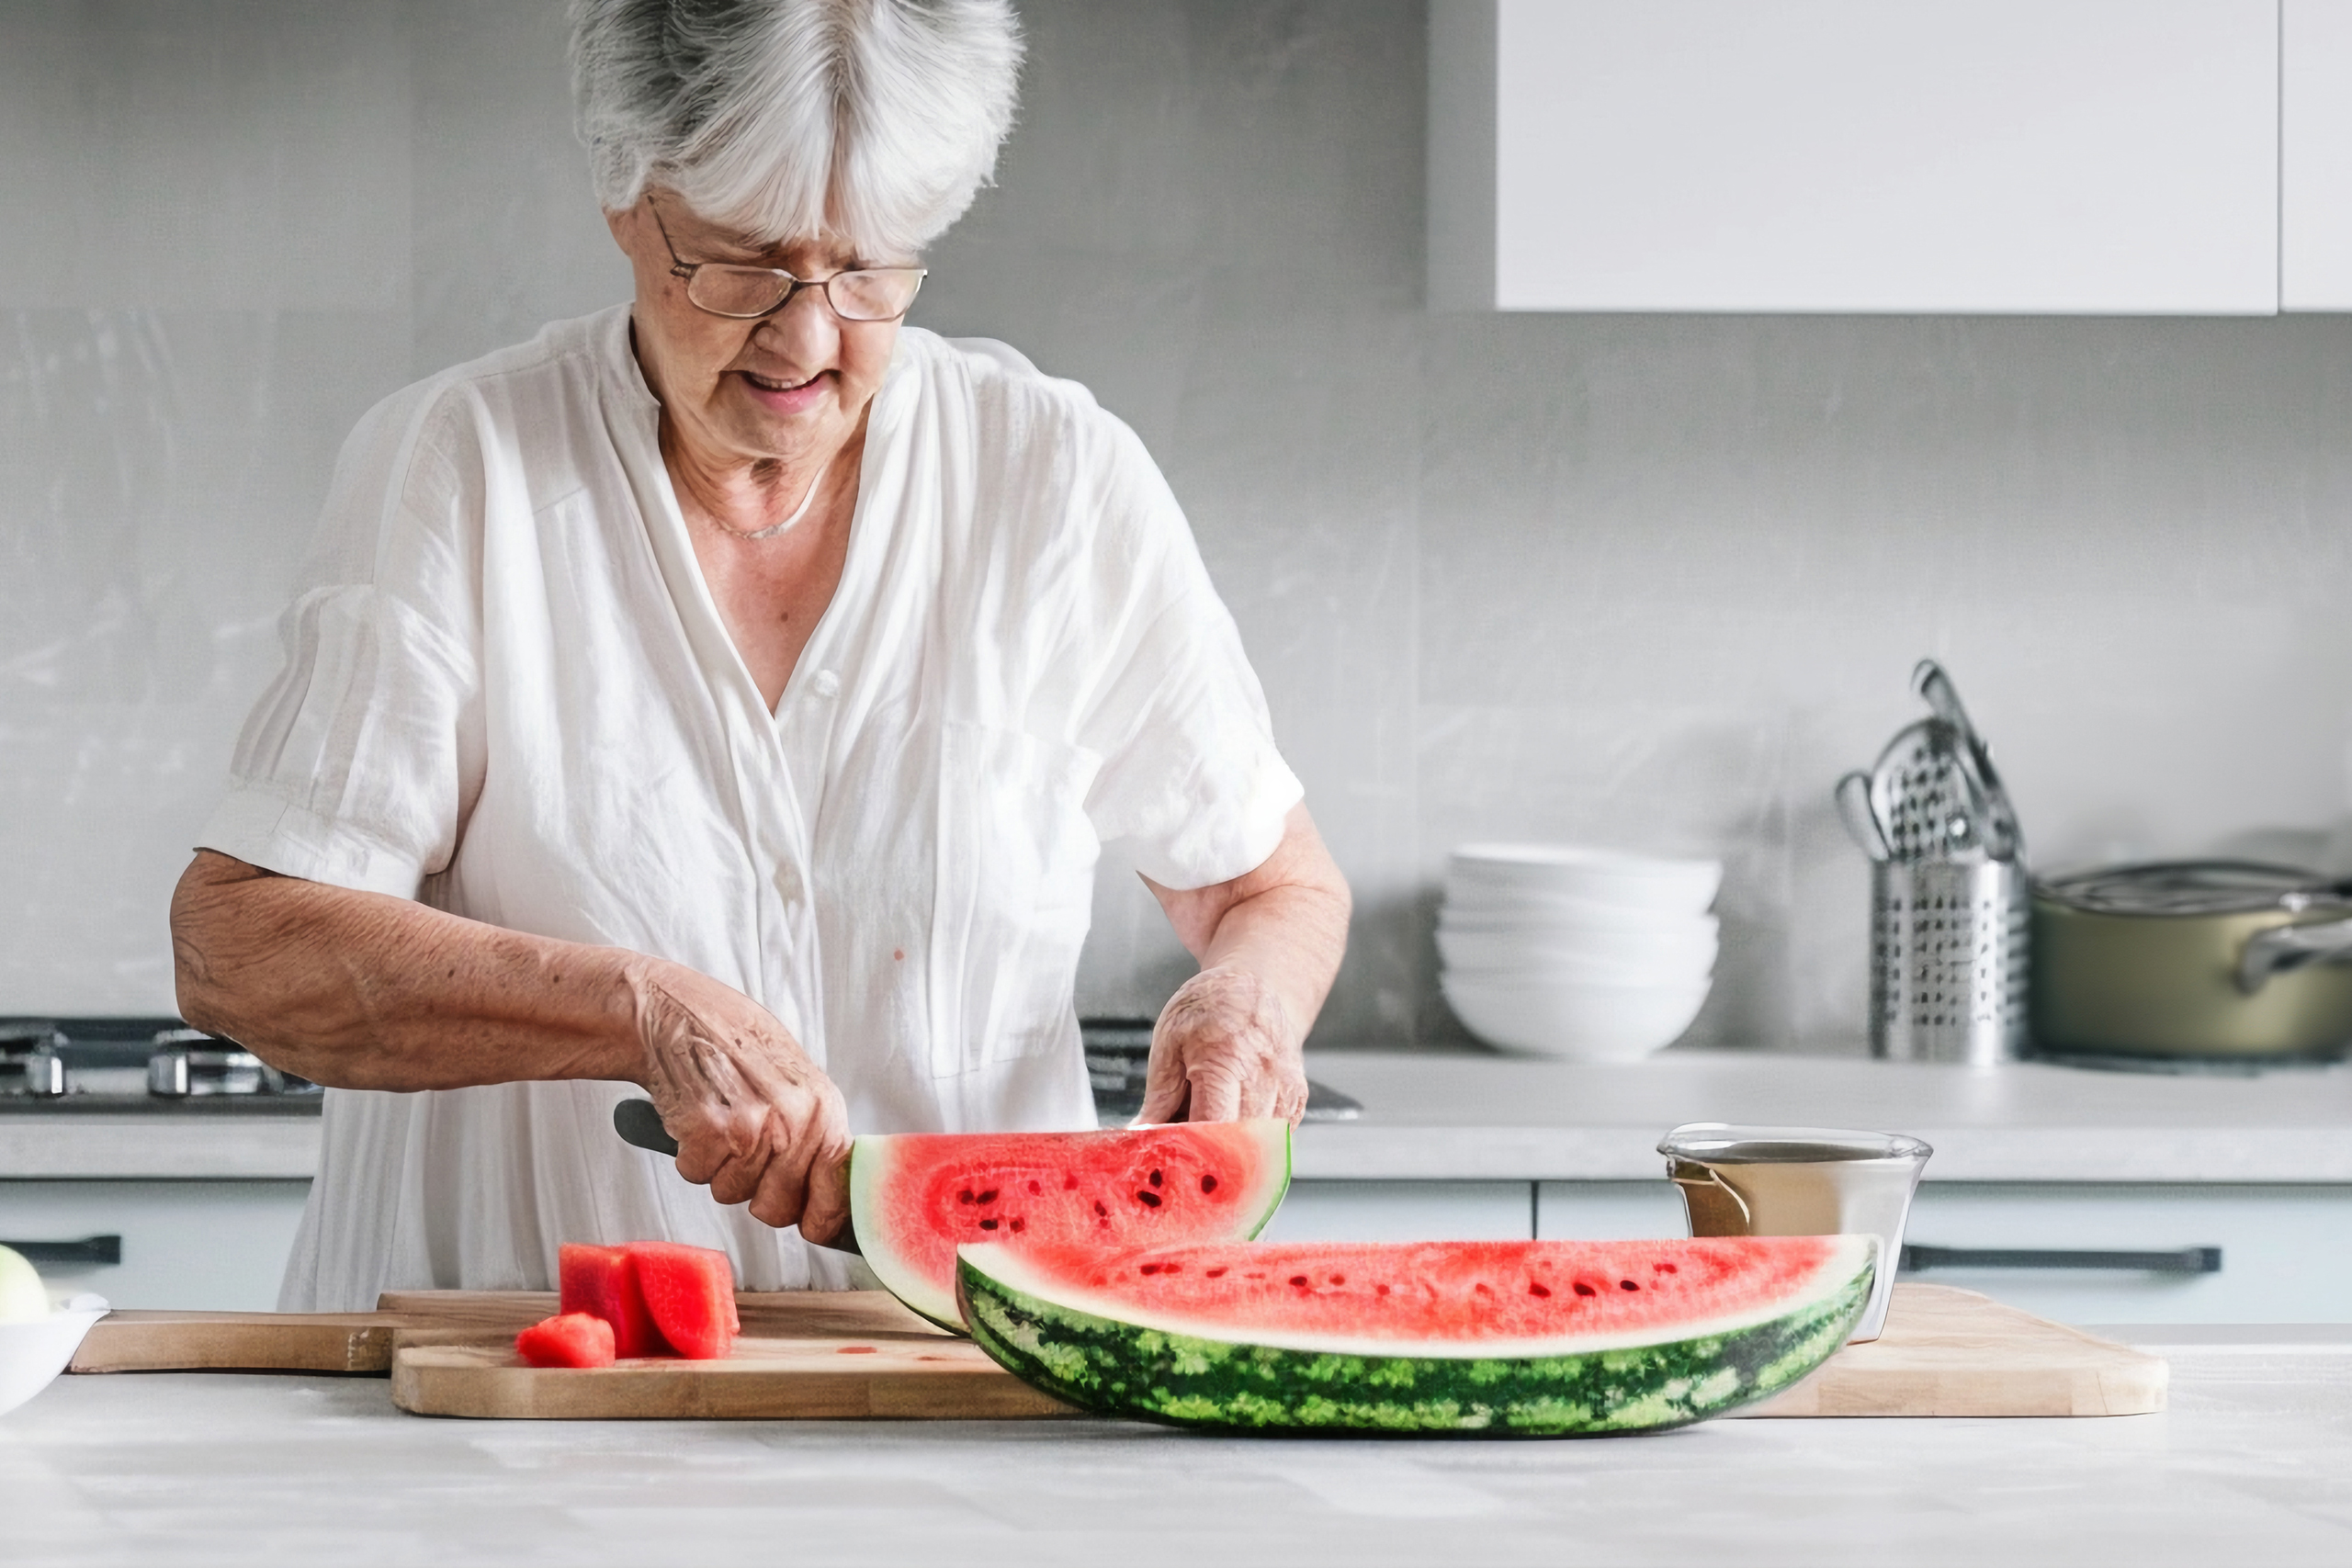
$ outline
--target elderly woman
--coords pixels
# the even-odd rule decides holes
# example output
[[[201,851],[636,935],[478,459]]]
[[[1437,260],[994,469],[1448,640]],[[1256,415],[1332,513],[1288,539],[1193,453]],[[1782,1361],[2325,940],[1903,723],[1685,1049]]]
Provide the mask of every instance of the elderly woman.
[[[577,0],[572,47],[580,116],[610,230],[635,269],[635,299],[397,393],[366,416],[340,458],[319,540],[283,625],[288,663],[242,734],[230,788],[173,903],[185,1015],[328,1086],[322,1167],[281,1299],[288,1309],[359,1308],[399,1287],[545,1288],[560,1242],[662,1236],[725,1248],[752,1289],[849,1285],[854,1260],[820,1248],[846,1222],[844,1160],[853,1131],[1077,1128],[1093,1121],[1071,999],[1100,844],[1123,843],[1202,967],[1170,999],[1155,1032],[1147,1120],[1300,1114],[1302,1040],[1338,966],[1349,897],[1272,741],[1261,693],[1168,487],[1134,434],[1076,385],[1043,377],[1011,349],[901,326],[923,277],[921,253],[970,202],[1010,123],[1020,43],[1007,6],[981,0]],[[616,1141],[609,1113],[639,1084],[682,1145],[674,1169]]]

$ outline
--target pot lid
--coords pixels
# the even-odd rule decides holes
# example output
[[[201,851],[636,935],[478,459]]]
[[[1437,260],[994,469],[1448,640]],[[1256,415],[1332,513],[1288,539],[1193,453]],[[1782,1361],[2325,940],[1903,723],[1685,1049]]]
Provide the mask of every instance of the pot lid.
[[[2191,916],[2352,908],[2352,888],[2307,869],[2252,862],[2208,860],[2138,863],[2096,869],[2042,881],[2036,887],[2037,896],[2076,910],[2106,914]]]

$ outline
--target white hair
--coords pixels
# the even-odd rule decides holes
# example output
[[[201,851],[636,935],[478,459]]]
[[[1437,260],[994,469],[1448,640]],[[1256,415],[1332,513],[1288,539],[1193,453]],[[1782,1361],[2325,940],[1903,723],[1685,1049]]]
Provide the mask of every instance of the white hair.
[[[650,182],[675,192],[696,214],[763,243],[834,235],[872,259],[915,255],[961,215],[993,173],[998,149],[1012,124],[1023,40],[1008,0],[572,0],[571,53],[579,133],[590,149],[596,196],[607,211],[633,208]]]

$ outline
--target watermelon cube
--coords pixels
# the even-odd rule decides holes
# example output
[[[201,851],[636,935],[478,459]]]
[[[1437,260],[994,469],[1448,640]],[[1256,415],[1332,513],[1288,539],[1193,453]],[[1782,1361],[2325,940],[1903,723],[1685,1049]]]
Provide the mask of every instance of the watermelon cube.
[[[628,1245],[646,1306],[658,1330],[682,1358],[696,1359],[726,1359],[740,1331],[731,1267],[728,1255],[715,1249],[667,1242],[639,1242]]]
[[[514,1345],[520,1357],[530,1366],[547,1368],[594,1368],[612,1365],[616,1359],[616,1338],[610,1323],[584,1312],[560,1314],[530,1325],[519,1333]]]
[[[663,1355],[671,1351],[648,1309],[636,1262],[628,1247],[564,1243],[560,1249],[560,1314],[588,1314],[612,1325],[615,1356],[625,1359]]]

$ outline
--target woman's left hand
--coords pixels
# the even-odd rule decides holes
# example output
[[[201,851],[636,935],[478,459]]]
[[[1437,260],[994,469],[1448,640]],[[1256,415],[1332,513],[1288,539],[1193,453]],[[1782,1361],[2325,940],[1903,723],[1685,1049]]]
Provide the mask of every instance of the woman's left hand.
[[[1303,1031],[1294,1025],[1280,994],[1255,974],[1232,964],[1204,968],[1177,991],[1162,1011],[1155,1028],[1140,1122],[1232,1121],[1245,1118],[1283,1117],[1296,1125],[1304,1111],[1308,1090],[1302,1058]]]

